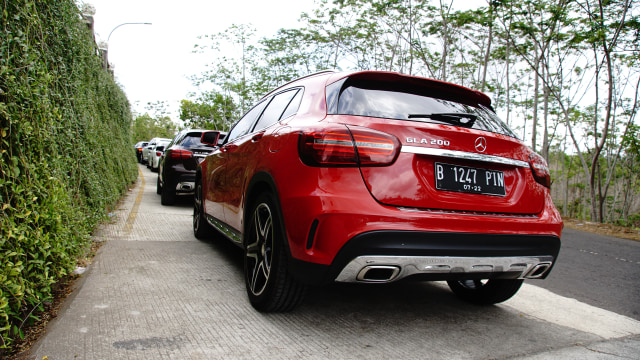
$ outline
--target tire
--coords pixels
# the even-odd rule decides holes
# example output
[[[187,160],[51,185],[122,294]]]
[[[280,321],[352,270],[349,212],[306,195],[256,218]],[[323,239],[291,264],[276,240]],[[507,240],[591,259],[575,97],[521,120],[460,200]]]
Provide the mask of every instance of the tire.
[[[159,175],[157,178],[157,184],[156,193],[159,195],[161,195],[162,191],[162,186],[161,188],[160,182]]]
[[[524,280],[516,279],[490,279],[488,280],[451,280],[447,282],[451,290],[461,299],[468,302],[481,305],[490,305],[504,302],[516,294],[520,288]]]
[[[212,228],[204,217],[203,202],[203,195],[202,186],[200,182],[196,182],[196,187],[194,197],[193,229],[194,236],[199,239],[205,239],[210,238],[213,234],[213,230]]]
[[[287,256],[284,247],[286,241],[280,220],[274,197],[269,193],[261,194],[248,213],[250,216],[245,233],[244,246],[245,251],[244,262],[244,269],[246,289],[251,305],[260,312],[285,312],[293,309],[302,302],[306,291],[306,286],[299,283],[290,274],[287,267]]]
[[[164,205],[172,205],[175,203],[176,197],[176,193],[175,186],[172,187],[171,184],[165,183],[163,187],[162,185],[161,192],[161,204]]]

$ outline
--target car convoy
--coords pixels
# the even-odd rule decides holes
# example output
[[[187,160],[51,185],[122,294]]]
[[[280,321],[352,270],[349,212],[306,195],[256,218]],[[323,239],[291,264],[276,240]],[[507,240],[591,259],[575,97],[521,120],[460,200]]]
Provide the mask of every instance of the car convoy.
[[[184,129],[167,145],[159,161],[157,189],[163,205],[171,205],[179,194],[194,195],[193,231],[198,239],[220,234],[244,250],[244,278],[249,301],[259,312],[289,312],[303,301],[307,288],[333,282],[381,284],[409,278],[430,281],[445,281],[459,298],[478,304],[495,304],[515,296],[525,279],[545,279],[559,256],[562,220],[550,197],[550,173],[545,160],[521,142],[494,112],[488,95],[450,83],[397,73],[372,71],[346,72],[325,71],[298,79],[268,93],[227,132]]]

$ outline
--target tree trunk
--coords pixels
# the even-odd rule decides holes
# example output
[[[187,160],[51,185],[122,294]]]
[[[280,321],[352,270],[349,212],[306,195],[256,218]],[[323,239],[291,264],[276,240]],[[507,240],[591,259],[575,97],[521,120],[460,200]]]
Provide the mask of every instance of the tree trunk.
[[[489,30],[486,50],[484,56],[484,63],[481,81],[481,92],[485,91],[486,84],[486,80],[487,68],[488,68],[491,49],[493,34],[494,12],[494,2],[489,2],[490,19]]]
[[[510,112],[511,108],[510,81],[510,52],[511,42],[507,40],[506,51],[506,87],[507,107],[506,122],[509,127],[510,125]]]
[[[543,103],[544,109],[543,118],[544,128],[543,133],[542,156],[549,162],[549,143],[548,124],[549,102],[549,88],[545,83],[544,88],[544,94]],[[546,76],[550,76],[547,73]]]
[[[606,65],[607,77],[607,96],[605,106],[605,112],[603,129],[601,139],[597,142],[592,161],[590,181],[590,186],[592,190],[592,216],[598,216],[598,222],[603,222],[603,204],[606,193],[604,194],[599,191],[598,195],[600,198],[598,204],[595,203],[595,188],[596,174],[599,178],[600,174],[595,172],[599,169],[598,162],[601,152],[605,145],[609,130],[609,126],[612,116],[613,90],[616,84],[613,77],[613,67],[611,57],[611,49],[614,48],[617,37],[617,33],[613,39],[611,45],[607,44],[607,40],[605,36],[600,45],[605,56],[603,61]],[[598,25],[604,28],[603,20],[604,18],[604,10],[602,0],[598,2],[600,19]],[[625,6],[625,10],[620,23],[624,22],[628,6]],[[596,132],[594,133],[597,141],[597,120],[594,125]],[[597,90],[597,77],[596,79],[596,92]],[[594,45],[594,52],[597,50]]]
[[[536,152],[537,142],[537,136],[538,114],[538,104],[539,82],[539,74],[540,60],[541,56],[538,55],[538,49],[536,46],[535,55],[535,63],[534,74],[535,78],[534,80],[533,109],[532,132],[532,149]]]
[[[449,46],[449,41],[448,18],[448,9],[446,14],[444,11],[444,5],[441,0],[440,5],[440,9],[442,20],[443,49],[442,53],[441,62],[441,81],[447,81],[447,62]]]
[[[568,212],[568,208],[569,178],[569,171],[567,171],[566,157],[566,135],[563,142],[563,152],[559,155],[563,158],[561,159],[562,165],[561,172],[564,177],[565,181],[563,199],[563,216],[567,216]],[[570,162],[572,159],[570,157]]]

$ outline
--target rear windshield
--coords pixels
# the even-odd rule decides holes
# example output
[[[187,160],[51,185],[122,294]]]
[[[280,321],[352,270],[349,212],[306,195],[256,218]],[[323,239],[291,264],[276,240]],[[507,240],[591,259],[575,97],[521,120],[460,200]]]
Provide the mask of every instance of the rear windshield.
[[[449,99],[444,99],[433,97],[433,92],[428,89],[422,90],[414,87],[403,89],[401,85],[381,82],[340,81],[327,87],[328,114],[353,115],[391,119],[426,122],[451,125],[453,123],[439,120],[436,115],[431,117],[421,115],[438,114],[450,114],[459,113],[475,115],[475,120],[471,128],[514,137],[516,136],[501,119],[497,116],[493,110],[480,104],[475,105],[465,104]],[[430,93],[428,96],[424,92]]]
[[[190,147],[204,145],[200,140],[201,140],[202,133],[197,132],[199,133],[188,133],[180,143],[180,145],[186,147]]]

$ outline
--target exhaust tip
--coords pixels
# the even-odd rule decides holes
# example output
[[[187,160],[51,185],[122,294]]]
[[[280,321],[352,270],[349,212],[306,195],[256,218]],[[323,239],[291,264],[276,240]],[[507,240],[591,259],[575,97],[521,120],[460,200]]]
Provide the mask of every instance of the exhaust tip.
[[[366,266],[360,271],[356,277],[358,281],[369,282],[388,282],[392,281],[399,275],[400,271],[400,267],[396,266],[384,266],[374,265],[372,266]]]
[[[544,263],[541,263],[534,266],[524,277],[524,278],[529,279],[538,279],[545,275],[545,274],[551,267],[552,263],[548,262]]]
[[[179,184],[178,185],[178,189],[184,191],[191,191],[195,188],[194,187],[192,184],[188,183],[181,183]]]

